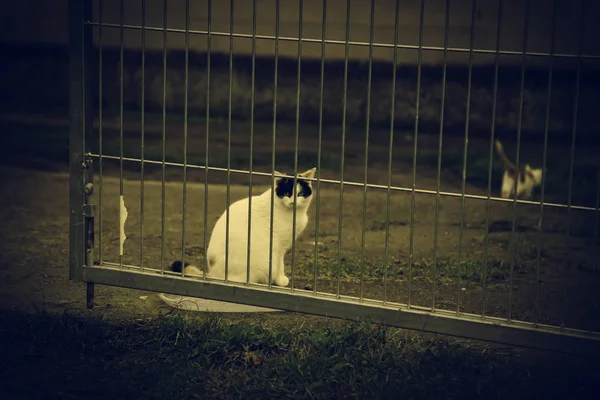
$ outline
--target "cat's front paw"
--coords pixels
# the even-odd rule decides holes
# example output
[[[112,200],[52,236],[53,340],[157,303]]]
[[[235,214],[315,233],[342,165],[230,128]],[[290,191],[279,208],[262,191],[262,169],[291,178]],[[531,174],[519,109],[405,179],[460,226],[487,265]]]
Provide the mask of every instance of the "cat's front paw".
[[[284,287],[288,286],[289,282],[289,278],[284,275],[280,275],[282,276],[277,277],[274,282],[278,286]]]

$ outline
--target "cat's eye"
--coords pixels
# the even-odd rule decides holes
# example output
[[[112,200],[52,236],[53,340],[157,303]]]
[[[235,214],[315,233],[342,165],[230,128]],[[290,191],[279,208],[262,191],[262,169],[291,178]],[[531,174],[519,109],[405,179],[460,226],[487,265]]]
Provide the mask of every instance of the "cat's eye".
[[[304,196],[305,194],[305,192],[301,191],[298,193],[298,196]]]

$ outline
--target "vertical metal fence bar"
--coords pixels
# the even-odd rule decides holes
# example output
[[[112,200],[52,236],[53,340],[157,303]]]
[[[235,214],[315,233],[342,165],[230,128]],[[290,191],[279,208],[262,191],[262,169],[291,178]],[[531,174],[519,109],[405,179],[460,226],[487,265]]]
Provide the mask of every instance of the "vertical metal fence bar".
[[[93,192],[94,174],[92,160],[89,156],[90,151],[93,147],[92,141],[94,141],[93,130],[94,113],[93,108],[93,93],[94,87],[93,82],[95,70],[93,47],[94,47],[92,21],[92,4],[84,6],[83,20],[84,24],[83,37],[84,57],[85,57],[83,74],[84,78],[84,117],[85,121],[84,128],[84,160],[85,166],[84,177],[85,181],[84,192],[84,204],[91,205]],[[94,214],[89,214],[86,209],[84,223],[85,236],[84,264],[89,266],[94,264]],[[92,282],[86,282],[86,305],[88,309],[94,308],[94,300],[95,284]]]
[[[571,225],[572,203],[573,184],[574,162],[575,156],[576,136],[579,110],[581,71],[581,58],[585,26],[583,22],[583,17],[585,14],[585,0],[581,0],[580,28],[577,55],[577,65],[575,89],[573,115],[572,136],[570,152],[569,178],[568,183],[567,224],[565,243],[565,265],[568,270],[570,263],[570,255],[571,247],[570,243],[571,239]]]
[[[89,174],[84,167],[89,147],[93,125],[92,108],[91,74],[87,73],[92,60],[92,51],[93,39],[91,25],[83,23],[91,21],[92,11],[90,2],[77,2],[73,1],[68,3],[69,39],[69,114],[70,118],[69,137],[69,206],[70,210],[69,231],[69,279],[75,281],[83,280],[83,265],[89,265],[92,261],[87,259],[86,244],[86,222],[82,211],[85,201],[84,187]],[[90,283],[87,288],[90,295],[90,287]]]
[[[474,34],[476,11],[477,5],[476,0],[472,0],[469,43],[468,73],[466,113],[464,142],[463,153],[462,181],[461,190],[461,203],[460,224],[458,254],[457,285],[457,295],[456,314],[460,314],[461,280],[462,251],[464,236],[465,203],[466,181],[466,175],[468,151],[469,130],[470,122],[470,109],[471,103],[472,81],[473,52],[474,44]]]
[[[325,46],[326,34],[326,16],[327,0],[323,0],[322,5],[322,28],[321,51],[320,89],[319,114],[318,140],[317,157],[317,175],[316,188],[317,188],[316,199],[315,234],[314,233],[315,240],[313,286],[313,293],[316,294],[317,280],[318,254],[319,227],[320,217],[320,183],[321,165],[322,143],[323,121],[324,89],[324,75],[326,44]]]
[[[549,126],[551,106],[553,71],[554,62],[555,40],[556,36],[555,31],[556,26],[557,0],[552,0],[552,11],[550,47],[550,54],[548,70],[548,90],[546,106],[546,114],[544,132],[543,152],[541,192],[540,207],[540,212],[538,224],[538,245],[536,261],[536,283],[535,306],[535,318],[534,322],[537,326],[541,315],[540,302],[540,286],[541,264],[541,247],[543,242],[542,238],[543,230],[544,206],[546,177],[547,153]]]
[[[231,144],[232,122],[232,100],[233,78],[233,70],[234,24],[234,0],[230,0],[230,24],[229,41],[230,45],[229,52],[229,69],[228,100],[228,126],[227,141],[228,145],[227,152],[227,176],[226,199],[226,235],[225,258],[225,282],[228,282],[229,258],[230,219],[229,209],[231,198]]]
[[[360,281],[360,293],[359,297],[362,302],[363,298],[364,284],[365,254],[366,224],[367,222],[367,193],[368,189],[367,185],[368,179],[368,165],[369,145],[370,123],[371,101],[372,74],[373,54],[374,28],[374,19],[375,11],[374,0],[370,0],[370,20],[369,31],[370,29],[368,68],[367,97],[366,122],[365,133],[364,173],[363,200],[362,220],[361,243]]]
[[[187,163],[188,141],[188,108],[189,74],[189,50],[190,6],[190,0],[185,0],[185,47],[184,98],[184,129],[183,170],[183,180],[182,227],[182,252],[181,261],[182,265],[181,276],[185,276],[185,251],[186,243],[185,239],[186,229],[187,199]]]
[[[296,108],[295,144],[294,157],[294,187],[292,191],[293,201],[292,235],[291,264],[291,278],[290,282],[291,290],[294,291],[295,259],[295,249],[297,218],[296,214],[297,206],[297,183],[296,179],[298,174],[298,153],[299,141],[300,107],[301,73],[302,51],[302,36],[303,14],[303,0],[299,0],[298,40],[297,77]]]
[[[343,107],[342,118],[342,142],[340,168],[339,210],[338,233],[337,266],[337,273],[336,296],[338,298],[340,297],[341,267],[342,234],[343,214],[343,199],[344,177],[346,130],[347,104],[348,69],[350,30],[350,7],[351,1],[347,0],[346,5],[346,27],[345,46],[344,69]]]
[[[414,260],[414,221],[416,197],[416,184],[417,152],[418,139],[419,121],[420,101],[421,79],[422,54],[423,48],[423,34],[424,8],[425,0],[421,0],[420,5],[419,30],[417,73],[416,102],[415,109],[415,118],[413,144],[414,142],[413,151],[412,182],[411,200],[410,225],[409,254],[408,277],[408,297],[407,306],[410,308],[412,304],[412,268]]]
[[[386,219],[385,236],[384,259],[384,270],[383,283],[384,289],[383,304],[387,304],[388,275],[389,253],[390,222],[391,200],[392,171],[393,155],[394,134],[395,112],[396,102],[395,104],[396,90],[397,66],[398,40],[399,30],[399,13],[400,1],[396,0],[395,5],[394,34],[393,66],[392,77],[391,103],[390,108],[390,131],[389,144],[388,167],[388,182],[386,194]]]
[[[208,264],[207,248],[208,246],[208,203],[209,161],[209,148],[210,126],[210,98],[211,88],[210,84],[211,80],[211,39],[212,17],[212,0],[208,0],[207,5],[207,15],[208,19],[207,24],[207,76],[206,99],[205,153],[204,184],[204,204],[203,227],[203,247],[204,251],[203,264],[203,279],[206,279]]]
[[[120,153],[119,168],[120,174],[119,178],[120,182],[120,195],[122,199],[124,196],[124,169],[123,162],[124,152],[124,131],[123,133],[124,127],[124,0],[120,0],[120,29],[119,33],[120,41],[120,58],[119,69],[120,91],[120,101],[119,108],[120,118],[119,127],[120,137],[119,141]],[[119,256],[119,264],[120,268],[123,268],[123,256],[120,251]]]
[[[598,239],[599,231],[598,227],[600,210],[600,167],[597,172],[596,192],[595,213],[594,223],[593,244],[594,249],[593,260],[593,272],[596,272],[597,268],[598,258]]]
[[[270,216],[270,222],[269,259],[269,280],[268,285],[271,289],[273,274],[273,236],[274,214],[275,181],[276,155],[276,137],[277,115],[277,99],[278,77],[279,40],[280,26],[280,0],[275,0],[276,2],[275,40],[274,49],[275,56],[274,65],[273,108],[272,142],[272,154],[271,193]]]
[[[142,13],[141,36],[141,108],[141,129],[140,180],[140,270],[144,270],[144,228],[145,188],[144,176],[145,174],[144,167],[145,159],[145,51],[146,45],[145,41],[146,17],[146,0],[142,0]]]
[[[492,105],[492,112],[490,138],[489,151],[488,178],[488,188],[486,212],[486,226],[484,240],[484,264],[481,276],[482,294],[482,305],[481,318],[485,318],[487,299],[487,269],[489,253],[489,231],[491,204],[491,191],[494,147],[496,123],[497,103],[499,69],[500,49],[500,45],[502,18],[502,0],[498,0],[498,12],[496,38],[495,68],[494,75],[494,81]]]
[[[251,249],[252,215],[252,200],[253,178],[253,168],[254,122],[255,100],[255,71],[256,49],[256,26],[257,14],[256,10],[257,6],[257,1],[253,0],[252,29],[252,56],[251,79],[251,99],[250,122],[250,146],[249,169],[249,185],[248,194],[249,198],[248,211],[248,225],[247,248],[247,275],[246,284],[249,285],[250,278],[251,256],[250,247]]]
[[[98,196],[99,214],[98,229],[99,239],[98,243],[99,259],[100,266],[103,264],[103,0],[99,0],[98,5],[98,113],[99,135],[98,139],[99,151],[99,191]]]
[[[167,0],[163,0],[163,52],[163,59],[162,68],[163,66],[162,87],[163,91],[162,98],[162,177],[161,186],[162,190],[161,209],[161,237],[160,260],[160,266],[161,274],[164,274],[164,263],[165,241],[165,222],[166,184],[166,96],[167,74]]]
[[[521,63],[520,94],[517,128],[517,135],[516,154],[515,165],[519,166],[521,139],[523,112],[524,96],[527,53],[527,44],[529,21],[529,16],[530,0],[525,0],[525,7],[524,29],[523,46],[523,53]],[[516,179],[515,188],[515,194],[513,197],[513,211],[511,236],[509,249],[512,249],[509,277],[509,291],[508,322],[512,322],[513,290],[514,269],[516,262],[517,247],[515,237],[516,233],[517,207],[517,189],[521,179]]]
[[[433,264],[432,269],[432,312],[435,312],[436,306],[435,307],[437,280],[437,253],[439,230],[439,211],[440,201],[441,179],[441,170],[442,154],[444,119],[446,87],[447,71],[447,55],[448,41],[449,19],[449,0],[446,0],[445,14],[444,37],[443,73],[442,80],[442,86],[439,135],[437,172],[436,198],[435,209],[434,232]]]

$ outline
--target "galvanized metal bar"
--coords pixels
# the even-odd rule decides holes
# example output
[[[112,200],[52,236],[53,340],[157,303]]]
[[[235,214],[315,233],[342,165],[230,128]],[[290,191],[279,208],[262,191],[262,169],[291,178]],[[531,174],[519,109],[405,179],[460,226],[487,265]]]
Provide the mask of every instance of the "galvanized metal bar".
[[[462,314],[458,316],[452,311],[439,310],[433,314],[417,308],[410,309],[402,304],[389,304],[384,306],[379,302],[359,302],[358,299],[345,296],[339,300],[335,295],[325,293],[316,297],[309,291],[298,290],[292,293],[288,290],[262,287],[248,287],[243,284],[227,284],[182,278],[175,275],[167,277],[135,270],[129,271],[111,268],[84,267],[84,275],[86,280],[104,284],[117,285],[123,287],[148,290],[185,296],[200,297],[219,301],[234,302],[251,305],[319,315],[326,309],[329,317],[341,318],[353,320],[366,320],[385,325],[439,334],[451,335],[513,345],[538,348],[566,353],[596,357],[600,356],[600,334],[585,331],[546,326],[534,327],[532,323],[516,321],[510,324],[498,318],[490,318],[483,321],[473,314]]]
[[[388,182],[386,194],[386,219],[385,236],[384,259],[384,270],[383,283],[384,289],[383,304],[387,304],[389,255],[390,222],[391,200],[392,173],[394,134],[395,112],[396,104],[395,100],[396,96],[396,82],[398,65],[397,60],[398,47],[397,47],[399,32],[399,13],[400,1],[396,0],[395,5],[394,32],[394,43],[392,81],[390,113],[390,132],[389,143],[388,166]]]
[[[164,273],[165,234],[165,217],[166,195],[166,189],[165,185],[166,181],[166,96],[167,74],[167,0],[163,0],[163,23],[164,27],[163,36],[163,66],[162,87],[163,91],[162,98],[162,162],[161,199],[161,234],[160,257],[160,263],[161,273]]]
[[[250,143],[249,166],[249,172],[248,176],[249,180],[248,199],[248,224],[247,247],[247,275],[246,284],[249,285],[250,277],[251,257],[251,253],[252,213],[253,168],[254,134],[254,122],[255,100],[255,81],[256,39],[257,1],[253,0],[252,27],[253,34],[252,47],[251,87],[251,98],[250,121]]]
[[[372,75],[373,53],[373,46],[369,46],[368,69],[367,94],[365,137],[364,170],[363,203],[362,216],[361,245],[360,278],[360,300],[363,301],[365,260],[365,244],[366,234],[367,212],[367,194],[369,147],[370,122],[371,102]],[[369,26],[370,34],[370,42],[373,42],[374,38],[374,21],[375,11],[374,0],[370,0],[370,22]]]
[[[276,4],[276,27],[275,25],[276,37],[274,47],[274,65],[273,106],[272,144],[272,153],[271,190],[271,194],[269,232],[270,237],[269,246],[269,270],[268,285],[270,289],[272,287],[273,271],[273,236],[274,214],[275,181],[276,157],[276,137],[277,115],[277,98],[279,54],[279,43],[278,38],[280,30],[280,0],[275,0]]]
[[[86,285],[86,305],[88,309],[92,309],[94,307],[95,303],[94,298],[95,300],[95,284],[91,282],[87,282]]]
[[[580,90],[581,74],[581,60],[579,57],[577,65],[573,113],[572,136],[570,152],[569,178],[568,181],[568,196],[567,219],[567,225],[565,243],[565,265],[568,270],[570,266],[571,236],[572,193],[573,191],[573,177],[575,157],[575,153],[577,126],[579,113]],[[582,53],[583,45],[583,41],[585,29],[585,25],[583,21],[585,13],[585,0],[581,0],[580,28],[578,46],[578,54]]]
[[[432,275],[432,312],[434,312],[436,308],[435,302],[436,300],[437,276],[437,259],[439,228],[439,209],[440,201],[441,179],[441,167],[442,155],[443,135],[444,117],[446,90],[447,70],[447,52],[445,50],[443,60],[442,91],[441,98],[440,121],[438,148],[437,176],[435,212],[434,223],[434,241],[433,252]],[[444,46],[447,47],[449,24],[449,0],[446,0],[444,32]]]
[[[145,77],[146,36],[145,26],[146,24],[146,0],[142,0],[142,9],[141,52],[142,50],[141,59],[141,141],[140,183],[140,270],[144,270],[144,239],[145,187],[145,171],[144,167],[145,149]]]
[[[396,186],[392,185],[390,190],[402,192],[412,193],[413,189],[409,187]],[[441,196],[447,197],[462,198],[461,193],[453,192],[440,191]],[[488,199],[488,195],[483,195],[465,194],[465,198],[471,199],[484,200]],[[544,202],[544,207],[559,208],[567,208],[567,205],[558,203]],[[437,195],[437,190],[419,189],[415,189],[415,192],[420,194]],[[573,205],[570,207],[574,210],[595,211],[595,207]],[[344,185],[363,188],[365,182],[358,182],[345,180]],[[512,203],[513,199],[508,199],[497,197],[490,197],[490,201],[499,202]],[[367,184],[367,188],[379,189],[386,190],[388,185],[375,184]],[[517,204],[541,205],[538,201],[517,200]],[[230,168],[231,173],[247,175],[249,171]],[[321,182],[333,184],[339,184],[340,180],[335,180],[322,178]],[[172,162],[166,161],[166,166],[183,167],[183,163]],[[188,168],[201,169],[205,169],[206,165],[188,164]],[[207,167],[212,171],[226,172],[227,168],[217,167]],[[146,164],[158,165],[162,165],[162,161],[150,160],[145,160]],[[139,158],[123,157],[124,161],[131,162],[140,162]],[[252,173],[257,176],[270,176],[273,174],[256,171]],[[102,155],[104,159],[120,160],[119,156]],[[88,152],[88,157],[99,158],[99,153]],[[316,181],[315,177],[310,181]],[[293,176],[289,175],[290,179]]]
[[[94,79],[98,79],[95,75],[100,72],[96,70],[97,64],[94,63],[93,42],[93,27],[84,27],[84,36],[83,40],[84,54],[85,59],[84,64],[84,112],[86,123],[84,126],[84,148],[85,152],[83,168],[84,168],[84,208],[83,212],[85,217],[84,221],[85,239],[84,252],[85,250],[85,265],[94,265],[95,235],[95,205],[93,197],[94,187],[94,175],[93,160],[89,155],[89,150],[95,146],[95,136],[93,135],[94,107],[93,103],[94,91],[96,87],[93,83]],[[87,308],[91,309],[94,305],[94,283],[86,283]],[[88,13],[85,19],[89,21],[92,16],[92,8],[89,4],[83,14]]]
[[[298,157],[300,118],[300,100],[301,78],[302,46],[302,41],[298,40],[297,71],[296,109],[295,136],[294,165],[294,187],[292,191],[293,201],[292,232],[291,266],[291,275],[290,286],[292,291],[294,290],[295,266],[295,249],[297,218],[296,214],[297,208],[297,183],[296,179],[298,175]],[[303,0],[299,0],[299,6],[298,39],[302,38],[303,12]]]
[[[68,5],[69,63],[69,114],[70,118],[69,135],[69,203],[70,212],[69,219],[69,280],[80,281],[84,279],[83,266],[94,261],[87,259],[86,238],[86,220],[83,212],[85,201],[84,187],[88,183],[89,175],[87,171],[86,155],[89,151],[91,134],[93,125],[92,94],[92,77],[88,70],[93,60],[92,55],[93,36],[92,27],[83,23],[91,20],[92,12],[91,3],[70,1]]]
[[[408,279],[408,307],[410,308],[412,304],[412,268],[414,260],[414,229],[415,221],[414,221],[416,197],[416,184],[417,152],[418,139],[419,121],[420,102],[422,55],[424,8],[425,0],[420,0],[420,6],[419,29],[419,43],[417,67],[417,82],[416,95],[415,118],[413,144],[413,164],[412,179],[410,225],[409,252]]]
[[[204,253],[203,262],[203,268],[202,275],[205,280],[208,270],[208,258],[207,254],[208,244],[208,208],[209,200],[208,196],[209,178],[209,148],[210,126],[210,118],[211,82],[211,38],[212,16],[212,0],[208,0],[207,5],[207,28],[208,32],[207,37],[207,77],[206,100],[205,152],[204,181],[204,204],[203,227],[203,249]]]
[[[318,134],[317,161],[316,188],[317,188],[316,199],[315,233],[314,236],[315,240],[314,259],[313,284],[313,293],[317,294],[317,276],[319,241],[320,203],[321,164],[322,148],[323,118],[324,92],[324,75],[326,48],[325,42],[326,36],[326,25],[327,15],[326,11],[327,7],[327,0],[323,0],[322,5],[322,28],[321,60],[320,81],[319,119]]]
[[[594,226],[593,241],[594,252],[593,259],[593,272],[596,272],[597,268],[598,260],[598,240],[599,230],[598,223],[599,225],[600,207],[600,167],[597,171],[596,195],[595,210]]]
[[[461,202],[460,225],[458,251],[457,286],[457,293],[456,314],[460,314],[460,304],[462,288],[461,276],[462,262],[462,255],[464,236],[465,203],[466,181],[466,176],[468,149],[470,118],[471,97],[472,89],[472,77],[473,55],[472,51],[469,53],[468,66],[467,99],[463,155],[462,179],[461,190]],[[472,0],[470,28],[470,32],[469,36],[470,42],[469,46],[472,50],[474,46],[474,34],[477,5],[476,0]]]
[[[119,33],[120,37],[120,47],[119,70],[120,89],[119,98],[119,113],[120,117],[119,126],[119,146],[120,150],[119,171],[119,178],[120,186],[119,193],[122,199],[124,196],[124,170],[123,166],[124,160],[123,161],[124,153],[124,141],[123,137],[124,131],[123,127],[124,125],[124,31],[123,27],[124,19],[124,0],[120,0],[120,29]],[[121,268],[123,264],[123,256],[120,251],[119,256],[119,261]]]
[[[457,53],[469,53],[470,50],[475,54],[482,54],[495,55],[497,50],[475,48],[471,50],[469,48],[455,47],[451,47],[445,48],[441,46],[423,46],[402,44],[398,44],[398,49],[411,50],[417,50],[420,48],[426,51],[436,51],[441,52],[445,51]],[[537,57],[541,57],[545,58],[551,55],[545,52],[525,52],[509,50],[500,50],[499,54],[503,55]],[[565,53],[555,53],[553,57],[562,58],[579,58],[589,60],[600,60],[600,56],[592,54],[582,54],[580,57],[575,54]],[[364,47],[369,47],[369,42],[353,41],[348,41],[349,46]],[[393,45],[389,43],[385,43],[373,42],[374,48],[388,48],[392,49]],[[299,41],[297,37],[277,36],[277,39],[287,42],[295,42]],[[336,40],[328,39],[325,44],[340,45],[346,45],[346,40]],[[233,38],[251,39],[253,35],[244,33],[234,33]],[[230,32],[213,31],[211,34],[218,37],[227,37],[231,36]],[[276,36],[268,35],[257,35],[257,40],[271,40],[275,41]],[[302,38],[301,41],[305,43],[321,43],[321,39],[313,38]],[[198,35],[207,35],[208,31],[198,30],[191,30],[189,34]],[[131,24],[126,24],[123,28],[131,30],[138,30],[142,27]],[[166,31],[170,33],[184,33],[184,29],[170,28]],[[147,27],[148,30],[163,32],[163,28],[156,27]],[[118,24],[105,23],[105,27],[119,27]],[[89,25],[97,26],[97,23],[89,23]]]
[[[515,183],[515,194],[513,200],[513,211],[511,235],[509,249],[512,249],[509,277],[509,300],[507,321],[510,322],[512,319],[514,269],[516,262],[516,258],[517,248],[515,239],[516,231],[517,207],[516,199],[517,189],[520,182],[518,178]],[[522,124],[524,97],[525,82],[526,62],[526,56],[523,55],[521,67],[520,90],[520,95],[517,128],[517,139],[515,165],[519,165],[520,155],[520,147],[522,128]],[[527,44],[529,21],[529,16],[530,0],[525,0],[525,7],[524,33],[523,44],[523,49],[526,49]]]
[[[98,163],[99,165],[99,175],[98,186],[99,190],[98,195],[98,234],[99,238],[98,243],[99,261],[101,265],[104,262],[103,247],[103,177],[103,136],[103,23],[103,0],[99,0],[98,3],[98,84],[98,151],[100,155]]]
[[[186,229],[187,201],[187,164],[188,142],[188,106],[189,84],[189,45],[190,5],[190,0],[185,0],[185,24],[186,28],[185,41],[185,55],[184,78],[184,145],[183,154],[183,186],[182,217],[182,250],[181,261],[182,265],[181,276],[185,276],[185,257],[186,239],[185,241]]]
[[[547,158],[548,136],[550,120],[551,103],[554,57],[551,55],[549,60],[548,75],[548,90],[546,106],[546,114],[544,132],[543,152],[542,171],[541,193],[540,212],[538,226],[539,235],[538,236],[538,242],[536,270],[536,284],[535,307],[535,317],[534,321],[537,326],[541,315],[540,300],[541,263],[541,249],[543,241],[542,237],[543,233],[544,203],[545,196],[546,174]],[[557,1],[553,0],[552,11],[550,47],[550,53],[554,53],[556,34],[555,29],[556,25],[557,5]]]
[[[225,282],[228,282],[229,264],[229,249],[230,227],[230,216],[229,209],[231,202],[231,144],[232,122],[232,99],[233,77],[233,52],[234,42],[233,38],[234,24],[234,0],[230,0],[230,32],[229,41],[230,45],[229,54],[229,68],[228,99],[228,124],[227,141],[228,145],[227,152],[227,176],[226,199],[226,235],[225,258]]]
[[[351,1],[347,0],[346,5],[346,41],[344,61],[344,76],[343,99],[342,126],[342,143],[340,167],[340,179],[338,221],[338,238],[337,261],[336,294],[339,299],[340,296],[340,285],[341,279],[342,261],[341,253],[342,249],[343,207],[344,172],[345,158],[346,132],[347,102],[348,71],[349,49],[350,27],[350,7]]]
[[[491,126],[489,150],[488,179],[488,190],[486,212],[486,226],[484,240],[484,261],[483,270],[481,275],[482,295],[481,305],[482,304],[481,318],[484,319],[485,317],[487,302],[487,269],[489,253],[489,231],[491,203],[492,198],[491,193],[492,174],[496,123],[498,85],[499,71],[499,57],[502,17],[502,0],[497,0],[498,12],[496,38],[496,50],[493,93]]]

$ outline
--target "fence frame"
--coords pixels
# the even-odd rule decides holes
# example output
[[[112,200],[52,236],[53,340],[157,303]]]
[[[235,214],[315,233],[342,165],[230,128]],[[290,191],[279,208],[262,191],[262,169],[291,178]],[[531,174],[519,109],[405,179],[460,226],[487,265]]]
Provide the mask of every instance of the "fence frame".
[[[122,259],[117,263],[94,262],[94,228],[95,206],[91,201],[94,188],[93,158],[103,155],[93,154],[93,101],[97,64],[94,59],[93,42],[92,1],[70,0],[68,4],[69,14],[69,56],[70,124],[69,199],[70,221],[69,244],[69,278],[73,281],[87,283],[87,304],[90,309],[94,306],[94,284],[99,284],[168,293],[345,319],[366,319],[375,323],[421,331],[576,354],[600,356],[600,335],[580,330],[452,311],[390,302],[375,301],[354,297],[319,292],[312,290],[293,289],[221,282],[196,279],[149,269],[140,270],[123,264]],[[441,192],[438,186],[438,191],[412,190],[413,199],[416,192],[456,196],[461,194]],[[489,196],[464,196],[464,186],[461,198],[483,198],[489,200]],[[365,190],[373,185],[360,184]],[[340,184],[358,184],[341,180]],[[170,164],[163,159],[163,168]],[[326,179],[317,179],[317,186]],[[124,159],[121,147],[121,166]],[[191,166],[184,162],[184,169]],[[234,170],[227,168],[228,174]],[[396,48],[403,47],[395,43]]]
[[[68,4],[69,62],[69,116],[70,120],[69,133],[69,209],[70,213],[69,232],[69,278],[74,281],[84,281],[83,267],[94,263],[94,225],[95,205],[90,202],[93,191],[93,160],[88,155],[92,148],[93,134],[93,80],[95,70],[93,62],[93,38],[92,27],[84,22],[92,20],[92,2],[71,0]],[[93,307],[94,289],[94,282],[87,282],[87,304],[89,308]]]

